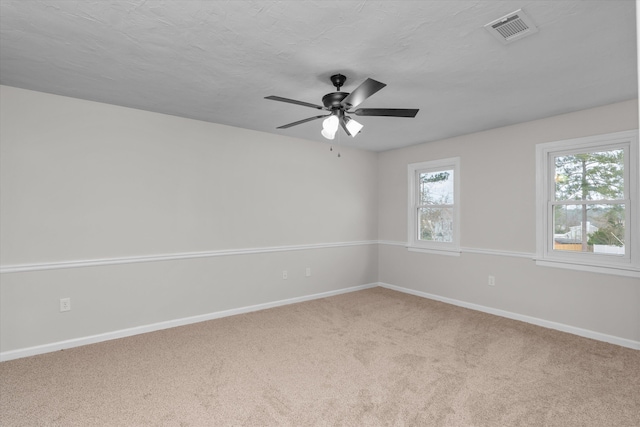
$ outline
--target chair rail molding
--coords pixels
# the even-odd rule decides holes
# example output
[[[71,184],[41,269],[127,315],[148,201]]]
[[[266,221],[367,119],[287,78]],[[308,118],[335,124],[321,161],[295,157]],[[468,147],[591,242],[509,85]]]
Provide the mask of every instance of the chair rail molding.
[[[14,273],[49,270],[123,264],[165,261],[238,255],[257,254],[276,252],[296,251],[346,247],[378,244],[377,240],[366,240],[363,241],[338,242],[298,245],[232,249],[196,252],[188,252],[164,254],[109,258],[50,262],[10,265],[0,266],[0,274]]]

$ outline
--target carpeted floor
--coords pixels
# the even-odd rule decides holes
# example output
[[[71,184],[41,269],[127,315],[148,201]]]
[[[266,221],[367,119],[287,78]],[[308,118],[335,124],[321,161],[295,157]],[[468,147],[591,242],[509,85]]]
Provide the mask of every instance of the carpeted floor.
[[[5,426],[335,426],[640,426],[640,352],[381,288],[373,289],[211,321],[8,362],[0,363],[0,425]]]

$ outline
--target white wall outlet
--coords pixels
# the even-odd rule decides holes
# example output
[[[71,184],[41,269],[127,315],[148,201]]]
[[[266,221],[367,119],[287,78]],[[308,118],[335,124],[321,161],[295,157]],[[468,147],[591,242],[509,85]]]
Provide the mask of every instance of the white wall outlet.
[[[308,267],[306,269],[306,277],[310,277],[311,275],[311,269],[312,268]]]
[[[282,275],[283,280],[286,280],[288,278],[288,274],[287,270],[283,270]]]
[[[492,275],[488,276],[488,285],[491,286],[495,286],[495,276],[490,276]]]
[[[71,305],[70,298],[62,298],[59,300],[60,306],[60,312],[64,312],[72,310],[71,309]]]

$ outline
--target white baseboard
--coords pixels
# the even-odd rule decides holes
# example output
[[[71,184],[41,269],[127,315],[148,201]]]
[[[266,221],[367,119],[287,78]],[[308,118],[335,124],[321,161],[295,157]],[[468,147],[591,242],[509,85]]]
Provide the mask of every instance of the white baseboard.
[[[244,307],[178,319],[109,332],[42,345],[3,352],[0,352],[0,362],[47,353],[121,338],[205,321],[251,312],[332,296],[366,289],[378,286],[377,282],[348,288],[314,294]]]
[[[378,286],[405,293],[462,307],[532,324],[596,340],[610,343],[633,349],[640,350],[640,342],[567,325],[542,319],[462,301],[380,282],[331,291],[249,306],[151,324],[94,335],[47,344],[4,352],[0,352],[0,362],[77,347],[136,335],[220,318],[277,307],[372,288]]]
[[[467,302],[440,296],[384,283],[378,283],[379,286],[393,290],[417,296],[450,304],[511,319],[533,324],[539,326],[564,332],[633,349],[640,350],[640,341],[636,341],[597,332],[568,325],[520,314]]]

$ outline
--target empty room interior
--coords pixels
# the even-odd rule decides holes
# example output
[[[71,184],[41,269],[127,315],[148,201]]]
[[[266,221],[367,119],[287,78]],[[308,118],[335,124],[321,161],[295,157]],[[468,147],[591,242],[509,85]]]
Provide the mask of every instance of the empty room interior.
[[[0,425],[233,425],[640,426],[640,157],[638,147],[637,5],[635,1],[180,1],[0,1]]]

